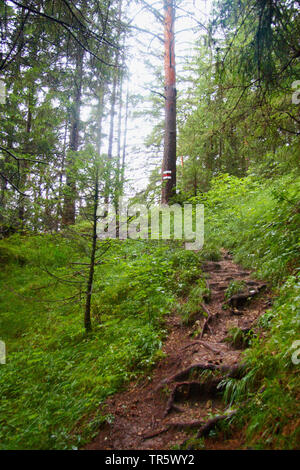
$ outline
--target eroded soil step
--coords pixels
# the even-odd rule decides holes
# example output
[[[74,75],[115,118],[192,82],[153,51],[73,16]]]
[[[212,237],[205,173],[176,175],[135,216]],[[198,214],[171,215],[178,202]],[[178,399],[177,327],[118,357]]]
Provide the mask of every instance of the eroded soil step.
[[[209,288],[221,291],[226,290],[228,288],[228,284],[224,284],[216,282],[211,282],[213,283],[209,283]]]
[[[202,265],[202,269],[207,272],[207,271],[211,271],[220,270],[221,268],[221,264],[216,262],[208,261]]]

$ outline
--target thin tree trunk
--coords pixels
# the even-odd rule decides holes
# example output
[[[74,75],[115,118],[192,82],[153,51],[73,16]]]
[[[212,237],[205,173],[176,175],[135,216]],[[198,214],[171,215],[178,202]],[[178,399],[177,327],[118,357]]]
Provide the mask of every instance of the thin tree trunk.
[[[34,96],[34,92],[35,88],[33,83],[29,91],[28,97],[27,110],[26,130],[24,146],[24,153],[30,152],[30,136],[32,125],[32,112]],[[19,228],[22,232],[24,230],[25,220],[25,196],[21,195],[20,194],[18,204],[18,222]],[[22,191],[26,190],[27,173],[29,166],[28,162],[24,161],[22,167],[23,165],[19,186]]]
[[[123,151],[122,155],[121,176],[121,193],[122,195],[124,190],[125,170],[126,151],[127,143],[127,139],[128,119],[129,97],[129,92],[127,88],[126,104],[125,113],[124,133],[123,138]]]
[[[102,121],[103,117],[104,101],[104,97],[105,93],[103,85],[99,92],[98,100],[97,115],[98,124],[96,134],[97,135],[96,150],[98,156],[99,158],[101,153],[102,139]]]
[[[105,92],[103,87],[101,87],[98,98],[98,110],[97,117],[98,121],[97,134],[97,140],[96,147],[97,151],[96,164],[96,172],[95,189],[94,196],[93,219],[93,229],[92,248],[91,252],[90,263],[89,276],[87,284],[86,303],[85,307],[84,324],[87,333],[92,329],[91,320],[91,306],[93,283],[94,278],[95,260],[97,245],[97,213],[99,202],[99,165],[101,148],[102,125],[104,106],[104,98]]]
[[[111,168],[110,168],[112,160],[113,154],[113,147],[114,129],[115,111],[116,97],[116,93],[118,81],[118,74],[116,70],[114,73],[112,91],[111,97],[110,120],[109,138],[108,142],[107,165],[107,172],[105,188],[105,203],[108,203],[109,199],[110,191],[110,180]],[[116,54],[115,64],[118,65],[119,56],[118,51]]]
[[[117,91],[117,87],[118,83],[121,78],[118,68],[120,56],[119,48],[116,52],[115,61],[115,65],[116,67],[114,71],[112,90],[111,100],[110,121],[109,137],[108,148],[107,160],[108,160],[107,164],[108,168],[106,179],[105,190],[105,203],[109,203],[110,189],[110,185],[111,183],[110,178],[111,168],[110,168],[112,160],[113,154],[114,123],[115,113],[115,108]],[[121,34],[121,28],[122,4],[122,0],[120,0],[119,4],[118,15],[118,20],[119,24],[118,29],[119,34]]]
[[[122,99],[123,89],[123,78],[120,74],[119,85],[119,108],[118,123],[117,146],[117,168],[115,185],[114,198],[114,204],[116,212],[117,219],[116,228],[116,233],[117,239],[119,236],[119,198],[121,194],[121,188],[120,184],[121,178],[121,144],[122,122],[122,115],[123,103]],[[124,65],[124,59],[123,62]]]
[[[176,182],[176,84],[175,61],[175,44],[174,29],[175,11],[174,0],[164,0],[165,18],[164,39],[165,37],[165,125],[164,148],[164,153],[162,169],[162,203],[168,203],[169,199],[175,194]]]
[[[75,87],[74,100],[71,120],[70,143],[70,148],[71,152],[77,152],[79,147],[79,138],[80,114],[82,90],[83,68],[84,50],[79,46],[78,46],[76,58]],[[75,224],[76,212],[76,178],[74,172],[74,155],[71,155],[67,161],[66,170],[66,192],[64,198],[64,204],[62,222],[63,225],[71,225]]]
[[[113,80],[113,85],[111,99],[110,121],[109,139],[108,148],[108,160],[111,161],[112,159],[113,142],[114,132],[114,126],[115,110],[116,98],[116,94],[118,79],[117,72],[115,72]],[[118,58],[117,57],[115,62],[117,65],[118,59]]]
[[[84,325],[86,332],[90,332],[92,328],[91,321],[91,303],[93,284],[95,264],[95,259],[97,244],[97,214],[99,199],[99,172],[97,168],[96,175],[95,188],[94,197],[93,220],[93,230],[92,247],[90,261],[89,275],[87,284],[86,299],[85,311],[84,320]]]
[[[67,144],[68,124],[68,120],[66,119],[64,132],[64,136],[62,152],[62,156],[61,160],[60,169],[58,174],[59,178],[58,194],[58,198],[56,210],[56,221],[55,223],[56,231],[58,231],[61,224],[61,220],[63,212],[62,209],[62,205],[63,183],[63,177],[65,170],[65,166],[66,152]]]
[[[123,77],[120,77],[119,86],[120,86],[119,91],[119,108],[118,123],[118,127],[117,148],[117,173],[116,190],[117,196],[120,192],[120,183],[121,177],[120,179],[121,165],[121,145],[122,123],[122,118],[123,102],[122,98],[123,90]]]

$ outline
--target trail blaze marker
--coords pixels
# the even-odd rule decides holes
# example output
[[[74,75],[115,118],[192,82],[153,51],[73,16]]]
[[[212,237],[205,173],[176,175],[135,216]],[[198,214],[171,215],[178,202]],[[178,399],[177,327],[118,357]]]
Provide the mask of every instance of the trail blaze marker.
[[[6,346],[5,342],[0,340],[0,364],[6,364]]]
[[[172,171],[170,170],[165,170],[167,171],[163,171],[163,174],[162,179],[165,180],[171,180],[172,178]]]
[[[2,80],[0,80],[0,104],[5,104],[6,100],[6,86],[4,81]]]

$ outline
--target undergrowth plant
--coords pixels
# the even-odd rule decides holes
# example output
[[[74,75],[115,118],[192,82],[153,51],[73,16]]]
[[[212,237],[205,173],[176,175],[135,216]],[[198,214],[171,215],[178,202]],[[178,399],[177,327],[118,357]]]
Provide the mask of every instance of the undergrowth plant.
[[[281,288],[277,299],[271,311],[267,313],[268,323],[261,322],[261,327],[269,333],[267,337],[256,337],[251,340],[251,347],[245,351],[243,360],[247,369],[247,374],[241,380],[229,379],[225,380],[226,385],[225,398],[232,404],[241,408],[235,420],[241,427],[246,425],[246,435],[249,443],[257,449],[276,449],[280,448],[291,449],[298,448],[300,436],[300,420],[299,391],[300,387],[298,355],[293,346],[299,336],[300,330],[299,300],[300,284],[299,277],[291,276]]]
[[[257,326],[262,333],[251,337],[250,346],[246,350],[242,359],[246,366],[247,374],[241,379],[227,378],[222,385],[226,384],[225,399],[240,410],[232,421],[245,429],[248,444],[255,448],[285,449],[294,449],[299,447],[300,438],[299,375],[299,363],[294,363],[291,357],[295,357],[295,345],[300,336],[300,290],[299,277],[300,229],[300,183],[299,174],[295,172],[265,180],[253,176],[242,178],[226,175],[221,175],[212,181],[211,190],[193,199],[193,202],[202,202],[206,207],[206,237],[233,252],[236,261],[247,267],[255,270],[255,276],[267,280],[274,290],[275,300],[273,306],[259,319]],[[230,331],[228,340],[240,343],[243,336],[240,330]],[[226,293],[227,298],[240,291],[244,287],[232,282]]]
[[[245,289],[246,288],[246,284],[245,281],[233,281],[235,280],[231,281],[230,282],[225,292],[225,297],[227,300],[233,296],[234,295],[242,293]]]
[[[140,374],[146,374],[150,377],[153,364],[162,357],[161,348],[162,340],[166,333],[164,326],[164,316],[171,312],[182,287],[178,287],[178,280],[188,288],[190,280],[187,274],[189,265],[201,276],[200,264],[198,255],[184,250],[174,242],[115,241],[96,266],[92,315],[93,331],[87,335],[82,324],[82,313],[84,298],[77,295],[81,276],[79,267],[76,275],[70,278],[70,272],[74,272],[74,263],[85,263],[87,255],[84,244],[77,244],[76,240],[58,235],[39,235],[32,237],[15,235],[0,242],[1,284],[5,289],[0,291],[0,339],[6,342],[8,363],[0,365],[0,447],[4,449],[62,449],[79,448],[97,432],[101,423],[114,419],[104,409],[105,399]]]
[[[180,306],[180,312],[182,316],[182,320],[184,324],[192,324],[200,317],[207,316],[207,313],[203,310],[202,303],[204,303],[204,297],[209,298],[210,292],[207,287],[204,279],[200,278],[191,289],[189,293],[187,301]]]

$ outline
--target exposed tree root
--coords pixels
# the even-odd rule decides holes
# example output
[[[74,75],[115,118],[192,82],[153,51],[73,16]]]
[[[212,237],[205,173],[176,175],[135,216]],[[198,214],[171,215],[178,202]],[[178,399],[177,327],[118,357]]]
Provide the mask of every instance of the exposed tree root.
[[[211,430],[215,428],[221,421],[224,421],[229,419],[238,412],[235,410],[225,415],[219,415],[207,421],[199,430],[197,434],[197,438],[199,438],[207,436]]]
[[[178,406],[173,403],[172,407],[175,412],[181,413],[185,411],[184,409]]]
[[[202,308],[204,311],[208,316],[209,318],[211,315],[211,314],[207,307],[202,303],[200,304]]]
[[[196,428],[204,425],[203,420],[190,420],[192,421],[182,422],[174,422],[170,424],[170,427],[174,428],[178,428],[182,429],[187,428]]]
[[[174,406],[174,404],[176,393],[176,386],[172,391],[169,398],[164,412],[163,415],[165,417],[171,412]]]
[[[168,431],[172,428],[184,429],[191,428],[197,428],[203,426],[203,420],[190,420],[192,421],[182,422],[175,422],[169,423],[166,427],[147,433],[142,436],[143,440],[151,439],[152,438],[162,434]]]
[[[211,299],[211,290],[209,284],[207,280],[205,280],[206,287],[207,291],[207,293],[203,295],[203,298],[206,303],[209,303]]]
[[[170,426],[167,426],[167,427],[154,431],[147,433],[142,436],[142,439],[145,440],[150,439],[159,435],[163,433],[168,431],[170,428]]]
[[[221,267],[220,263],[215,262],[211,261],[206,261],[203,265],[202,267],[204,271],[208,272],[213,271],[218,271],[222,268]]]
[[[263,299],[257,299],[257,305],[248,305],[249,297],[254,297],[265,287],[262,283],[247,278],[248,273],[241,271],[230,261],[231,257],[225,254],[224,260],[218,263],[208,261],[205,265],[210,281],[206,281],[206,287],[211,291],[211,297],[199,297],[198,305],[203,314],[201,322],[202,329],[196,337],[191,337],[191,329],[183,327],[179,317],[169,322],[172,330],[165,346],[166,358],[156,369],[154,381],[140,384],[121,395],[111,406],[112,412],[121,409],[124,403],[133,409],[142,411],[127,414],[126,408],[117,414],[109,436],[104,428],[101,434],[96,448],[129,449],[144,448],[165,449],[179,443],[185,449],[192,448],[194,439],[208,436],[211,431],[224,423],[230,427],[230,420],[238,411],[225,410],[222,398],[227,378],[241,379],[246,373],[246,366],[240,362],[237,341],[241,338],[241,346],[247,343],[249,337],[256,334],[253,328],[260,312],[263,310]],[[240,280],[245,278],[246,286],[244,292],[238,298],[233,296],[225,302],[224,291],[228,282],[234,280]],[[250,315],[246,318],[235,318],[231,316],[235,308],[238,314]],[[135,437],[123,431],[129,427],[135,430]],[[211,418],[210,414],[211,406],[218,414]],[[193,345],[200,357],[195,360]],[[227,306],[226,311],[222,311],[222,305]],[[203,338],[207,332],[209,339]],[[225,363],[220,360],[220,352]],[[187,432],[185,436],[179,430]],[[223,347],[226,340],[227,348]],[[212,361],[208,362],[207,355]],[[209,355],[204,348],[210,351]],[[192,427],[194,431],[191,437]]]
[[[242,307],[252,298],[259,294],[262,289],[266,288],[266,284],[262,284],[251,288],[248,289],[248,290],[235,295],[231,296],[225,304],[229,305],[232,308],[237,308]]]
[[[166,427],[147,433],[143,436],[143,440],[150,439],[170,430],[171,428],[186,429],[192,428],[196,428],[200,427],[200,428],[196,436],[199,440],[199,438],[207,436],[211,430],[215,429],[220,422],[224,421],[229,419],[237,413],[237,409],[225,415],[218,415],[204,423],[203,420],[193,420],[185,422],[175,422],[169,423]],[[189,441],[189,438],[183,444],[183,445]]]
[[[200,439],[202,437],[206,437],[209,433],[212,430],[216,428],[221,421],[225,421],[229,419],[238,412],[235,410],[225,415],[219,415],[212,418],[205,423],[200,425],[201,426],[196,436],[196,439]],[[184,441],[182,445],[183,447],[189,442],[190,438],[189,438]],[[192,449],[192,445],[191,445],[187,447],[187,451]]]
[[[202,309],[206,312],[208,316],[207,317],[202,328],[202,332],[201,333],[200,338],[202,338],[206,330],[209,329],[211,334],[213,334],[213,332],[209,324],[211,320],[213,317],[209,311],[205,306],[204,304],[201,304]]]
[[[163,380],[158,386],[155,390],[159,390],[163,386],[170,383],[185,379],[192,371],[199,370],[203,371],[207,370],[214,371],[218,371],[226,373],[228,377],[236,378],[240,378],[245,369],[245,366],[240,364],[235,366],[208,364],[196,363],[181,371]]]
[[[222,390],[220,388],[220,384],[224,379],[224,377],[218,377],[220,378],[212,379],[208,380],[202,383],[195,381],[181,382],[176,384],[169,397],[164,413],[164,418],[173,410],[178,407],[173,403],[177,400],[184,400],[194,397],[201,400],[213,397]]]
[[[195,344],[200,344],[202,345],[211,351],[215,353],[219,353],[221,351],[215,348],[214,348],[210,345],[204,341],[199,340],[195,340],[187,345],[183,348],[182,347],[182,351],[183,351],[187,349],[192,346],[197,345]]]

